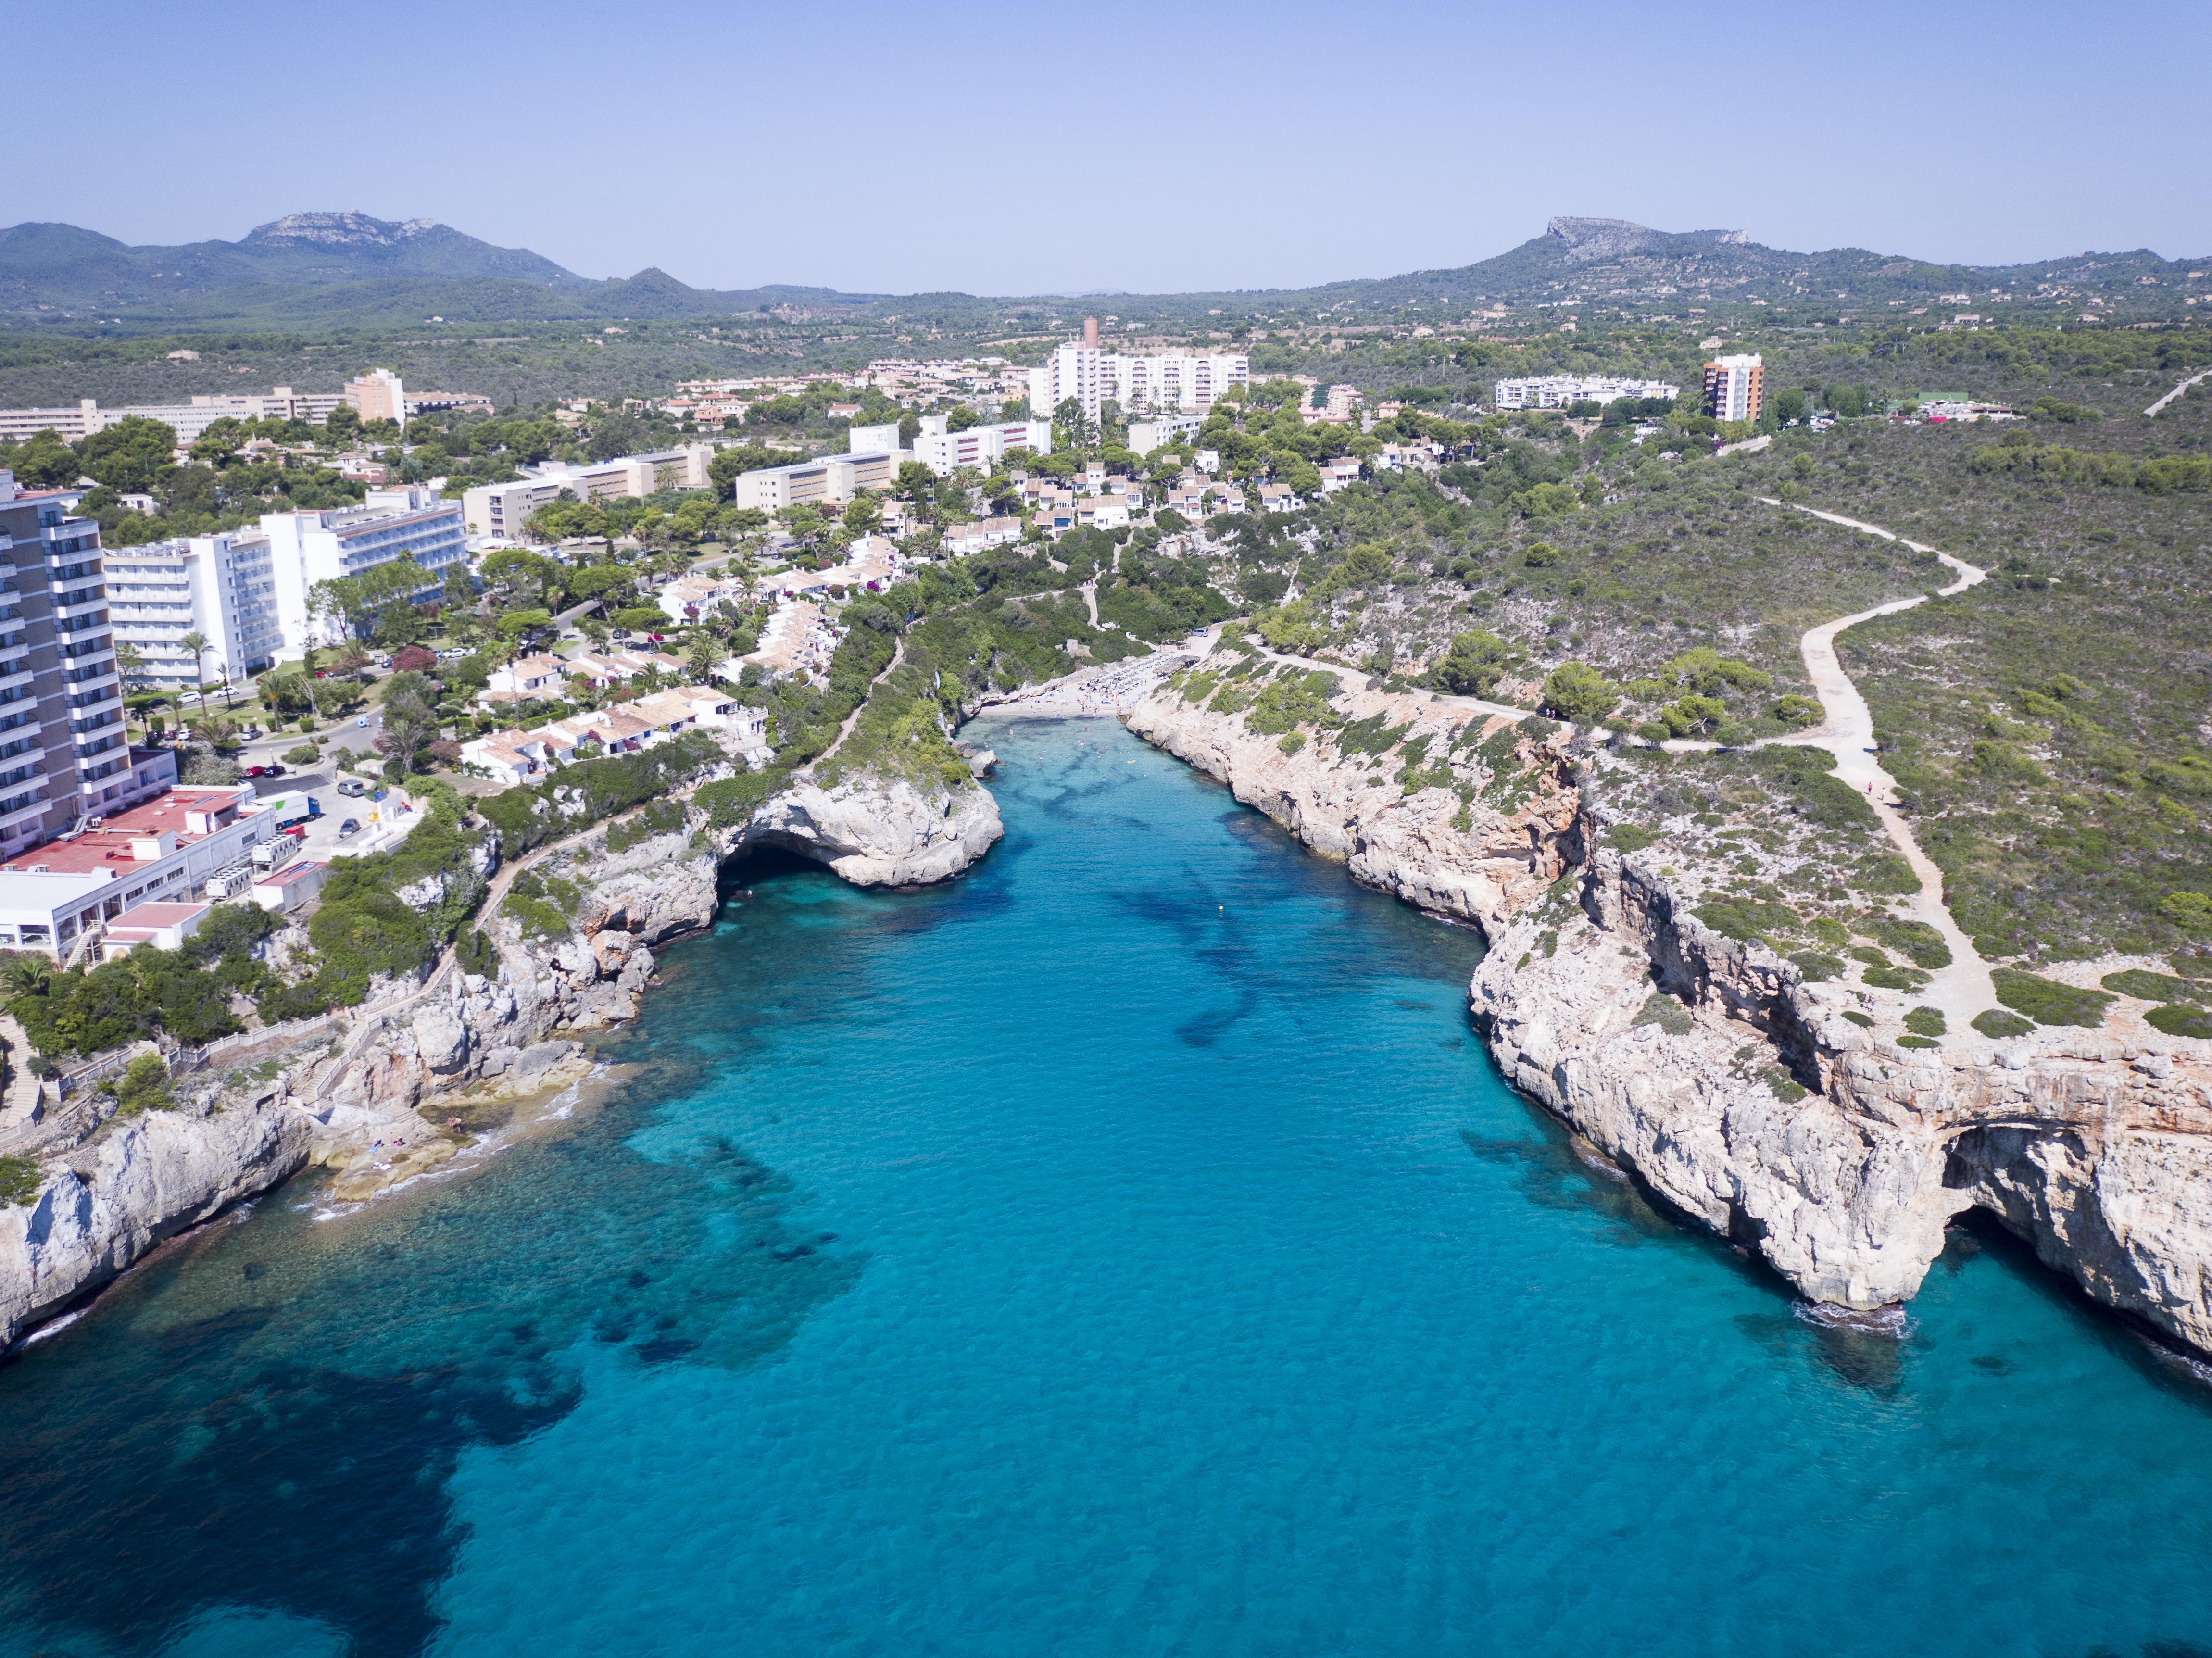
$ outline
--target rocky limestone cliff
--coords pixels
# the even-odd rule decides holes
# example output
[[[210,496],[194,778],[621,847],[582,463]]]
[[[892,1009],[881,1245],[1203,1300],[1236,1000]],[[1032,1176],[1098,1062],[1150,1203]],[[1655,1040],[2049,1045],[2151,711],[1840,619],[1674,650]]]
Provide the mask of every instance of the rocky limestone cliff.
[[[693,809],[679,827],[611,852],[605,828],[532,860],[549,893],[574,896],[572,907],[504,904],[482,924],[495,963],[488,973],[465,972],[453,955],[415,981],[380,986],[360,1009],[234,1038],[210,1051],[209,1066],[173,1079],[178,1108],[118,1118],[112,1100],[88,1094],[9,1131],[9,1151],[41,1164],[42,1187],[32,1204],[0,1208],[0,1345],[15,1341],[171,1237],[313,1165],[331,1169],[333,1200],[362,1200],[444,1163],[459,1151],[433,1102],[466,1096],[472,1104],[558,1090],[586,1074],[592,1061],[566,1033],[602,1030],[634,1018],[653,971],[655,948],[712,922],[722,858],[763,843],[799,852],[861,885],[922,884],[962,872],[1002,834],[995,802],[980,786],[946,791],[859,778],[828,791],[809,785],[769,799],[746,825],[720,835]],[[428,887],[409,901],[426,909],[442,894]]]
[[[1316,727],[1289,753],[1279,734],[1252,731],[1247,713],[1224,714],[1184,698],[1182,678],[1164,682],[1136,706],[1126,722],[1132,732],[1227,786],[1236,799],[1264,812],[1312,850],[1344,862],[1354,878],[1431,911],[1476,922],[1492,932],[1540,894],[1579,853],[1577,795],[1559,778],[1557,757],[1540,743],[1510,735],[1514,720],[1423,695],[1369,691],[1347,671],[1332,707],[1346,722],[1380,720],[1389,731],[1404,727],[1397,747],[1382,754],[1344,750],[1339,732]],[[1407,778],[1407,750],[1420,744],[1419,777]],[[1242,659],[1222,653],[1200,663],[1200,670]],[[1476,742],[1488,743],[1487,757],[1472,751]]]
[[[763,847],[784,850],[825,865],[842,878],[861,887],[921,885],[959,875],[982,856],[1005,832],[994,798],[981,786],[957,789],[862,774],[826,788],[809,780],[767,801],[730,840],[732,853]]]
[[[1577,882],[1502,931],[1471,984],[1472,1007],[1508,1078],[1688,1217],[1756,1250],[1812,1300],[1862,1310],[1905,1301],[1917,1291],[1954,1215],[1975,1206],[1990,1211],[2094,1297],[2203,1351],[2212,1348],[2212,1042],[2142,1032],[2129,1036],[2047,1027],[2005,1042],[1954,1035],[1935,1048],[1901,1048],[1842,1017],[1851,996],[1842,985],[1804,985],[1796,969],[1762,946],[1723,938],[1675,905],[1653,853],[1599,853]]]
[[[1466,813],[1449,785],[1404,792],[1398,760],[1344,751],[1326,732],[1285,755],[1279,738],[1193,701],[1174,683],[1156,689],[1128,718],[1129,729],[1217,780],[1359,879],[1428,909],[1482,925],[1492,947],[1471,983],[1471,1007],[1507,1078],[1689,1219],[1755,1250],[1814,1302],[1867,1312],[1909,1299],[1918,1289],[1955,1215],[1986,1208],[2095,1298],[2200,1350],[2212,1353],[2212,1043],[2137,1029],[2118,1034],[2047,1028],[2003,1042],[1955,1032],[1933,1048],[1904,1048],[1844,1017],[1853,997],[1844,985],[1805,985],[1796,967],[1762,946],[1723,938],[1676,904],[1654,851],[1583,858],[1595,829],[1578,817],[1569,756],[1551,744],[1517,744],[1515,760],[1546,774],[1510,811],[1498,810],[1500,782],[1453,756],[1479,792]],[[1336,714],[1359,720],[1378,712],[1437,749],[1465,716],[1446,701],[1352,689],[1334,699]]]

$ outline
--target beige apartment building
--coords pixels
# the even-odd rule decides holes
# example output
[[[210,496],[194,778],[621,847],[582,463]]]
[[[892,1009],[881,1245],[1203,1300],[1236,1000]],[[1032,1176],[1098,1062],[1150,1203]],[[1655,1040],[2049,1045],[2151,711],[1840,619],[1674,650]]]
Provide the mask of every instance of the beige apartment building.
[[[343,399],[352,407],[363,422],[386,419],[404,428],[408,412],[405,394],[400,376],[389,370],[375,367],[346,382]]]

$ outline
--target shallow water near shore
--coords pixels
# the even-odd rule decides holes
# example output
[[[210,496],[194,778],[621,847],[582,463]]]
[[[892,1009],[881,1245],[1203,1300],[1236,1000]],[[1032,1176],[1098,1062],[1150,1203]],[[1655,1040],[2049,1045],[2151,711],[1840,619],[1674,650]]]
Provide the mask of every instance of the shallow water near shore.
[[[558,1130],[521,1138],[480,1170],[331,1218],[303,1181],[171,1248],[0,1374],[0,1654],[1031,1654],[2142,1653],[2212,1650],[2212,1396],[1993,1236],[1956,1236],[1897,1339],[1809,1322],[1764,1270],[1658,1216],[1498,1082],[1463,1011],[1480,939],[1372,894],[1109,721],[971,727],[1000,754],[1007,841],[965,879],[927,892],[859,894],[818,871],[756,865],[713,934],[671,948],[640,1029],[608,1047],[638,1074]]]

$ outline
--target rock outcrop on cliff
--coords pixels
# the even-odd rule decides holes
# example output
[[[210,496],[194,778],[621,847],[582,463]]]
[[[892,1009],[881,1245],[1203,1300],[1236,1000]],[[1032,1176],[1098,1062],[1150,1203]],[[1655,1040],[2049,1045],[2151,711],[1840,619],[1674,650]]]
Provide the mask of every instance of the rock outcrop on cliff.
[[[1796,969],[1761,946],[1721,938],[1674,904],[1652,853],[1595,857],[1571,895],[1524,915],[1502,933],[1472,981],[1473,1009],[1508,1078],[1689,1217],[1758,1251],[1810,1299],[1863,1310],[1911,1298],[1942,1248],[1948,1221],[1969,1207],[1987,1208],[2094,1297],[2202,1350],[2212,1343],[2212,1042],[2149,1032],[2127,1037],[2051,1027],[1999,1042],[1966,1034],[1927,1048],[1905,1048],[1847,1020],[1848,989],[1803,983]]]
[[[735,854],[762,847],[787,851],[827,865],[843,879],[863,887],[922,885],[949,878],[973,865],[1005,832],[994,798],[981,786],[951,788],[862,774],[826,788],[808,780],[769,799],[731,839],[728,848]]]
[[[1263,811],[1315,852],[1344,861],[1353,878],[1431,911],[1498,928],[1550,885],[1577,853],[1577,801],[1542,738],[1522,736],[1512,720],[1425,695],[1370,691],[1348,671],[1330,705],[1336,725],[1310,724],[1287,751],[1285,732],[1254,730],[1249,712],[1217,713],[1206,696],[1185,700],[1192,679],[1180,675],[1158,685],[1127,718],[1129,730],[1228,786],[1237,799]],[[1345,728],[1362,723],[1370,744],[1391,738],[1386,748],[1345,748]],[[1232,650],[1204,659],[1196,672],[1236,666],[1249,659]]]

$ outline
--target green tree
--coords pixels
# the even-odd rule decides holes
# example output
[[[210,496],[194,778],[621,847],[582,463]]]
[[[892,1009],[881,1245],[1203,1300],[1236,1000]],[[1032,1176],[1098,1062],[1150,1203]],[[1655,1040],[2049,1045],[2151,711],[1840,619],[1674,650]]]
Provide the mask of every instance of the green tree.
[[[934,498],[939,481],[935,474],[927,465],[917,461],[902,462],[897,474],[894,493],[902,499],[918,507],[927,507]]]
[[[354,576],[318,581],[307,594],[309,616],[335,641],[354,639],[368,631],[395,601],[410,601],[414,594],[430,585],[428,577],[409,551],[403,550],[398,557]]]
[[[775,449],[756,441],[744,446],[723,449],[709,461],[708,474],[718,493],[726,498],[733,492],[734,480],[741,473],[787,465],[801,458],[793,451]]]
[[[542,608],[531,608],[508,611],[499,618],[496,629],[502,639],[519,642],[526,635],[551,626],[552,617],[550,612]],[[659,612],[655,610],[654,615],[663,620]]]
[[[1618,689],[1596,670],[1577,660],[1565,663],[1547,676],[1543,687],[1543,706],[1557,716],[1577,723],[1596,722],[1612,711],[1618,702]]]
[[[82,470],[79,454],[49,428],[35,434],[9,452],[0,448],[6,465],[21,486],[33,489],[66,486],[77,478]]]
[[[694,635],[687,652],[686,661],[696,682],[701,684],[711,684],[720,659],[720,653],[712,635],[702,629]]]
[[[236,418],[224,417],[212,422],[190,447],[190,452],[193,459],[212,467],[220,468],[233,459],[247,440],[245,425]]]
[[[2212,937],[2212,896],[2187,890],[2178,890],[2169,893],[2160,906],[2160,914],[2168,920],[2192,937]]]
[[[118,491],[143,492],[154,490],[174,469],[173,455],[177,433],[167,424],[140,416],[127,416],[113,425],[87,436],[76,447],[82,471],[98,482]]]
[[[442,586],[441,602],[446,610],[457,616],[473,609],[476,600],[476,589],[466,561],[458,560],[447,568]]]
[[[1451,694],[1480,697],[1489,697],[1503,674],[1510,650],[1502,640],[1486,630],[1476,629],[1456,635],[1447,654],[1431,670],[1436,685]]]
[[[1052,418],[1056,430],[1055,445],[1058,448],[1080,450],[1088,447],[1097,438],[1097,426],[1086,414],[1079,400],[1069,397],[1055,406]]]
[[[115,646],[115,656],[118,672],[126,686],[135,688],[143,683],[147,672],[146,659],[135,645],[126,641],[118,641]]]
[[[431,683],[421,672],[397,672],[386,684],[381,706],[383,732],[375,746],[404,771],[412,768],[413,757],[438,735],[440,723]]]

